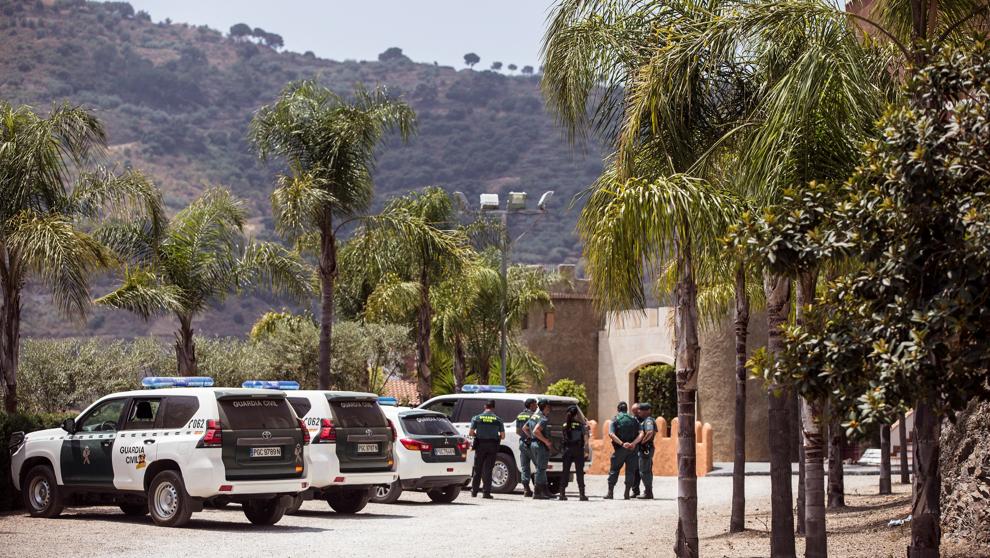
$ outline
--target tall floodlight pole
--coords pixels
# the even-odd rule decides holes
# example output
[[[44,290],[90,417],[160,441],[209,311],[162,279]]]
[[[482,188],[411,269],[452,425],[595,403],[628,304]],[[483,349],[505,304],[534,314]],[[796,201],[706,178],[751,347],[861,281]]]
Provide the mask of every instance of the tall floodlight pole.
[[[500,242],[501,253],[500,272],[502,295],[500,314],[501,323],[500,332],[500,382],[504,387],[507,383],[508,335],[508,282],[507,275],[512,244],[520,240],[530,229],[526,230],[514,239],[510,236],[509,225],[509,213],[541,216],[546,214],[548,203],[553,195],[553,191],[547,191],[541,197],[535,210],[526,210],[526,202],[527,194],[523,192],[510,192],[504,209],[500,208],[497,194],[480,194],[480,212],[500,215],[502,228]],[[454,196],[463,211],[468,211],[468,204],[466,196],[460,192],[454,192]]]

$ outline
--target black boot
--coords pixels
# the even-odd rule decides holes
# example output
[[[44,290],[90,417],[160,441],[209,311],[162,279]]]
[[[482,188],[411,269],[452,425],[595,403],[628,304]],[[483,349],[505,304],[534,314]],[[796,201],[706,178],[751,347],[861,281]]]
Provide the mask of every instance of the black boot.
[[[582,501],[588,501],[588,498],[585,493],[585,487],[583,486],[579,486],[579,500]]]
[[[533,493],[530,488],[529,482],[525,482],[524,485],[524,497],[532,497]]]
[[[545,500],[549,499],[546,493],[546,485],[539,484],[535,484],[535,487],[533,499],[536,500]]]
[[[643,495],[638,497],[639,499],[650,500],[654,499],[653,493],[651,488],[646,488]]]
[[[629,500],[630,498],[631,487],[627,486],[626,485],[624,492],[623,500]]]
[[[640,491],[638,486],[633,488],[632,489],[631,494],[633,498],[638,498],[640,494]]]
[[[566,486],[562,485],[560,488],[560,493],[558,499],[561,501],[565,501],[567,500],[566,493]]]
[[[471,492],[471,496],[472,498],[476,497],[479,491],[477,488],[472,488]]]
[[[610,485],[609,484],[607,493],[604,499],[608,499],[610,500],[614,498],[614,485]]]

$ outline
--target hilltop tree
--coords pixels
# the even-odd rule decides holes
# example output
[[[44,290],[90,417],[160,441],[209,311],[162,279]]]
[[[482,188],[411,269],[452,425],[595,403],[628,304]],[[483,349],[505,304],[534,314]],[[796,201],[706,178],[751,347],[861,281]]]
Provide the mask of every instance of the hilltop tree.
[[[259,109],[251,123],[250,137],[262,159],[275,155],[284,159],[291,173],[279,177],[278,186],[272,194],[272,202],[277,231],[290,240],[315,247],[319,260],[319,276],[321,284],[319,389],[330,389],[331,342],[335,307],[334,289],[338,271],[337,234],[341,223],[335,223],[335,219],[357,217],[368,208],[373,197],[372,171],[377,147],[386,132],[397,130],[404,141],[415,131],[415,113],[406,103],[392,99],[384,87],[369,91],[359,86],[349,100],[312,81],[302,81],[287,85],[274,102]]]
[[[479,56],[472,52],[464,55],[464,60],[466,65],[472,67],[476,64],[481,60]]]
[[[160,196],[156,189],[138,173],[115,174],[104,169],[91,169],[88,165],[105,152],[106,132],[95,116],[81,108],[68,105],[54,106],[46,117],[41,117],[28,106],[16,107],[0,101],[0,293],[0,374],[2,378],[5,412],[17,412],[17,375],[23,286],[32,276],[51,289],[56,307],[66,315],[84,318],[90,302],[90,279],[93,273],[115,264],[113,255],[89,230],[98,223],[126,221],[138,214],[147,215],[148,231],[159,230],[164,219]]]
[[[517,67],[517,65],[510,63],[507,67],[508,70],[513,72],[516,71]]]
[[[398,47],[390,47],[378,55],[378,60],[381,62],[388,62],[393,61],[410,60],[403,53],[402,49]]]
[[[492,63],[491,68],[493,70],[498,71],[502,69],[503,63],[499,61],[497,61]]]
[[[534,73],[534,69],[532,65],[527,65],[523,67],[521,71],[522,73],[527,75],[531,75]]]
[[[245,23],[238,23],[230,27],[229,32],[230,37],[237,39],[248,37],[252,35],[252,30],[250,26]]]

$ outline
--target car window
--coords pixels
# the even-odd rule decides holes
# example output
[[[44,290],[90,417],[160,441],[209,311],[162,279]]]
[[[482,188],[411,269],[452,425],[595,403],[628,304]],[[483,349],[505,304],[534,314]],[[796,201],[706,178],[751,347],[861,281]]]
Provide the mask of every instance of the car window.
[[[460,408],[457,412],[454,422],[469,423],[474,416],[484,412],[484,405],[486,400],[482,399],[478,399],[464,398]]]
[[[298,417],[304,417],[311,409],[312,405],[309,399],[305,397],[289,397],[288,400]]]
[[[408,435],[456,435],[457,431],[447,418],[441,416],[431,415],[421,415],[419,416],[408,416],[402,418],[403,428]]]
[[[157,398],[135,398],[132,403],[127,413],[123,428],[124,430],[145,429],[151,429],[155,428],[156,421],[161,404],[161,399]]]
[[[457,403],[457,399],[443,399],[432,403],[423,408],[433,411],[442,413],[452,420]]]
[[[105,401],[93,409],[84,417],[81,420],[77,426],[77,431],[86,432],[96,432],[115,431],[120,423],[121,416],[128,399],[124,398]]]
[[[551,424],[556,425],[560,425],[564,423],[568,408],[573,404],[569,403],[559,403],[555,402],[550,404],[548,414]],[[579,411],[578,413],[579,419],[583,419],[583,414]]]
[[[170,396],[166,398],[163,415],[162,428],[170,429],[184,427],[199,409],[199,401],[198,397],[192,396]]]
[[[388,425],[387,421],[379,405],[374,401],[332,401],[330,404],[334,421],[337,426],[345,428],[368,427],[384,427]]]
[[[524,408],[524,402],[515,400],[496,400],[496,405],[495,412],[506,425],[510,424],[514,424],[516,419]]]
[[[221,412],[223,413],[222,422],[226,428],[237,430],[282,429],[298,428],[298,423],[285,399],[253,399],[237,400],[224,399],[219,401]]]

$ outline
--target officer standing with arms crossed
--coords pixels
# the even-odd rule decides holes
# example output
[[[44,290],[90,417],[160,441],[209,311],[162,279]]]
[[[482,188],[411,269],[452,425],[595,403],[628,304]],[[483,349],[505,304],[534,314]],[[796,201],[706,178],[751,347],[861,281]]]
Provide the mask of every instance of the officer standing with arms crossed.
[[[494,413],[495,401],[490,400],[485,403],[484,412],[472,418],[468,435],[474,438],[475,459],[471,493],[472,497],[476,497],[479,490],[479,485],[483,477],[484,483],[484,491],[483,498],[491,499],[492,471],[501,441],[505,435],[504,425],[501,419]]]
[[[575,464],[577,482],[579,489],[579,499],[586,502],[588,499],[585,493],[584,470],[586,445],[588,440],[589,432],[587,423],[576,405],[572,405],[568,408],[563,427],[564,440],[563,463],[563,470],[559,500],[566,501],[566,487],[568,483],[571,463]]]
[[[532,438],[532,434],[528,427],[527,423],[537,409],[537,401],[533,398],[527,398],[524,404],[524,408],[517,417],[516,422],[516,431],[519,437],[519,448],[522,474],[521,478],[524,488],[524,497],[532,497],[533,493],[530,488],[531,472],[531,464],[533,460],[531,449]]]
[[[536,465],[536,471],[534,477],[534,500],[545,500],[551,498],[547,485],[547,472],[549,464],[549,459],[552,443],[549,437],[549,422],[548,411],[549,401],[541,398],[538,402],[538,412],[531,417],[527,424],[533,436],[531,447],[534,461]]]
[[[638,450],[638,471],[644,487],[644,492],[640,499],[653,499],[653,482],[652,467],[654,448],[654,439],[657,429],[655,420],[651,415],[651,404],[644,402],[639,405],[639,415],[641,434]]]
[[[609,436],[612,441],[614,452],[611,459],[610,470],[608,476],[608,492],[604,499],[614,499],[614,487],[617,482],[620,469],[625,465],[625,486],[624,499],[629,499],[638,465],[636,451],[636,445],[642,437],[638,421],[628,413],[628,405],[624,402],[620,402],[617,407],[618,412],[612,420],[609,427]]]

